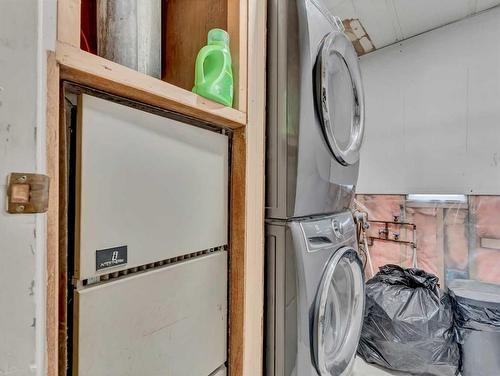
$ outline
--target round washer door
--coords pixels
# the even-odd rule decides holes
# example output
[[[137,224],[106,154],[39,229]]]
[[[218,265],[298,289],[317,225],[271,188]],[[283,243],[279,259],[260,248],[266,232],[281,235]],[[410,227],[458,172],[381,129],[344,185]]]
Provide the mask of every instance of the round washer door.
[[[355,250],[347,246],[338,250],[329,260],[320,284],[315,303],[313,334],[313,343],[316,366],[320,376],[343,375],[351,366],[358,346],[363,320],[365,295],[364,288],[364,277],[361,263]]]
[[[323,41],[315,65],[315,95],[316,105],[323,133],[327,144],[331,152],[338,162],[346,166],[354,164],[359,161],[359,154],[362,143],[364,131],[364,95],[357,53],[346,35],[341,32],[334,31],[327,35]]]

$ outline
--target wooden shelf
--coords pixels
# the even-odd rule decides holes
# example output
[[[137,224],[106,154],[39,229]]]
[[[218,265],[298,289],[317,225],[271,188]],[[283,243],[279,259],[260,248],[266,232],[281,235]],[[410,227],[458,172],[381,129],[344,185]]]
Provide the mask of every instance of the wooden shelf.
[[[191,92],[168,83],[141,73],[82,50],[78,48],[62,42],[58,42],[56,50],[56,57],[61,69],[61,78],[97,89],[172,111],[194,118],[232,129],[236,129],[246,126],[246,114],[235,109],[210,101]]]

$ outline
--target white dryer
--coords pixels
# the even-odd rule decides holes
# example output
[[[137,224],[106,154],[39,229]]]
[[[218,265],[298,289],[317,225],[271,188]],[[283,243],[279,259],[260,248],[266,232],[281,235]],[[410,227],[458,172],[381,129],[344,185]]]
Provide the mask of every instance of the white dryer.
[[[356,228],[350,211],[334,215],[296,221],[269,221],[266,228],[267,254],[267,264],[266,279],[267,283],[266,318],[266,353],[265,376],[345,376],[349,374],[353,366],[362,326],[365,300],[363,267],[357,254]]]
[[[343,30],[342,23],[334,17],[315,0],[271,0],[269,4],[268,94],[267,103],[268,112],[267,147],[267,218],[283,219],[340,212],[348,209],[353,198],[358,177],[359,155],[364,133],[364,104],[363,89],[357,54]]]

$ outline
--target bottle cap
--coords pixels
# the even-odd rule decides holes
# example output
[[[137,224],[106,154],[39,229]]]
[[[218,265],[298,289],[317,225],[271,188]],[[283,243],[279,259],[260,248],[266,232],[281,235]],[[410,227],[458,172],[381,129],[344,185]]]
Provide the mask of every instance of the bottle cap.
[[[208,44],[217,43],[217,44],[222,43],[226,45],[229,45],[229,35],[225,30],[216,28],[215,29],[211,29],[208,33]]]

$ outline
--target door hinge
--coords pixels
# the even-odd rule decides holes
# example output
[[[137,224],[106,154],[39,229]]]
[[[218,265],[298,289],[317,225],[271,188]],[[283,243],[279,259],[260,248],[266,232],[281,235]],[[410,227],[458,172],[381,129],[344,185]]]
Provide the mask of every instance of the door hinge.
[[[41,174],[23,173],[11,173],[8,178],[7,201],[7,211],[12,214],[20,214],[43,213],[48,210],[49,188],[50,177]]]

